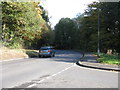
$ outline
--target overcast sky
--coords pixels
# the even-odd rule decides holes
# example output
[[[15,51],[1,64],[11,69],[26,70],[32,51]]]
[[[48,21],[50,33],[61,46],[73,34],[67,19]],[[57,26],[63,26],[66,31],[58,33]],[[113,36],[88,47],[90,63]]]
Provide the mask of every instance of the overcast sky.
[[[58,22],[62,17],[66,18],[67,17],[72,18],[77,17],[75,16],[79,13],[83,13],[85,9],[86,9],[88,4],[92,3],[94,1],[99,1],[97,0],[42,0],[42,3],[48,12],[49,16],[50,18],[51,16],[50,21],[52,25],[52,28],[57,22],[58,24]]]

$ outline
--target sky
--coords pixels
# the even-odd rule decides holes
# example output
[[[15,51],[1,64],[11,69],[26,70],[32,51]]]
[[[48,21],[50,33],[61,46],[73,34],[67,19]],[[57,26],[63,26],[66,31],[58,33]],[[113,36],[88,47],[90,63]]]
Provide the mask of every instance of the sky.
[[[41,0],[41,3],[44,8],[48,11],[48,14],[50,18],[50,22],[51,22],[53,28],[57,23],[58,23],[61,18],[67,18],[65,17],[72,18],[77,17],[75,16],[79,13],[83,13],[85,9],[86,9],[88,4],[92,3],[94,1],[99,1],[97,0]]]

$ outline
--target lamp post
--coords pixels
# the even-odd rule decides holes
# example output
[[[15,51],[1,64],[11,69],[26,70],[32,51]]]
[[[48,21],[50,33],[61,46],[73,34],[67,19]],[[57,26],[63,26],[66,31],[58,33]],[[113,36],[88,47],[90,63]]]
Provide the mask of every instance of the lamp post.
[[[100,27],[100,12],[99,14],[100,9],[98,9],[98,44],[97,53],[99,57],[100,55],[100,46],[99,42],[100,32],[99,33]]]
[[[98,8],[99,9],[95,8],[91,8],[94,10],[97,10],[98,12],[98,23],[97,30],[98,28],[97,35],[98,40],[96,41],[98,41],[97,44],[97,52],[99,58],[100,56],[100,41],[99,43],[100,39],[99,41],[100,34],[99,30],[100,32],[100,10],[102,9]]]
[[[98,23],[97,30],[98,28],[97,33],[97,38],[98,38],[97,42],[98,40],[97,45],[97,52],[99,58],[100,56],[100,41],[99,43],[100,39],[99,41],[100,33],[100,10],[102,9],[98,8],[99,9],[95,8],[91,8],[94,10],[97,10],[98,12]],[[85,17],[89,15],[84,15]]]

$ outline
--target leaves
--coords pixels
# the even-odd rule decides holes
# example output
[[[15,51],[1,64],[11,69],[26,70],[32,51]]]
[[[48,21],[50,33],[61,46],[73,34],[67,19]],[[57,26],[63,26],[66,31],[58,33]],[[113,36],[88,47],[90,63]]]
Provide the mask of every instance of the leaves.
[[[56,39],[55,38],[56,45],[60,46],[58,47],[67,48],[65,47],[69,48],[73,47],[77,49],[78,47],[80,50],[87,51],[92,51],[96,52],[98,48],[98,42],[99,40],[100,47],[99,47],[101,52],[105,52],[105,50],[110,49],[114,50],[112,51],[118,51],[116,52],[120,53],[120,49],[119,44],[120,44],[118,40],[119,40],[120,31],[119,27],[120,17],[119,19],[120,13],[119,15],[120,11],[119,4],[118,2],[103,2],[97,3],[99,2],[94,2],[90,4],[89,3],[88,7],[83,14],[79,15],[78,14],[76,18],[70,20],[65,18],[61,19],[57,25],[55,27]],[[98,35],[98,28],[99,30],[99,38]],[[68,39],[69,35],[71,38],[72,39]],[[72,23],[69,22],[71,21]],[[98,22],[99,20],[99,23]],[[99,25],[99,28],[98,26]]]
[[[55,43],[58,48],[68,49],[72,49],[73,48],[73,44],[75,44],[74,41],[76,40],[73,40],[73,37],[75,37],[75,31],[74,27],[75,27],[74,21],[69,18],[62,18],[59,22],[55,27]]]
[[[42,33],[42,29],[44,29],[44,31],[48,31],[49,29],[49,28],[46,22],[42,17],[41,13],[37,12],[39,11],[43,11],[37,6],[39,4],[35,2],[2,2],[2,16],[3,24],[2,22],[3,31],[2,29],[3,34],[2,35],[4,44],[5,42],[6,44],[5,45],[14,45],[14,43],[17,43],[22,44],[26,47],[31,47],[31,45],[35,43],[39,38],[40,40],[42,36],[40,36],[44,33]],[[7,44],[7,43],[11,43],[9,44]]]

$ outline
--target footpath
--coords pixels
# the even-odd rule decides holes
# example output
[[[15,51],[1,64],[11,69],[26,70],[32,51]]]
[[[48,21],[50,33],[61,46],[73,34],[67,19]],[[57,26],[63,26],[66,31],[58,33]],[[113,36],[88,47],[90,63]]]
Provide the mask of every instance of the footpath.
[[[97,60],[98,57],[96,55],[92,54],[85,54],[85,56],[81,58],[80,59],[76,64],[83,67],[91,68],[104,70],[115,71],[120,72],[120,67],[117,65],[112,65],[99,63]]]

